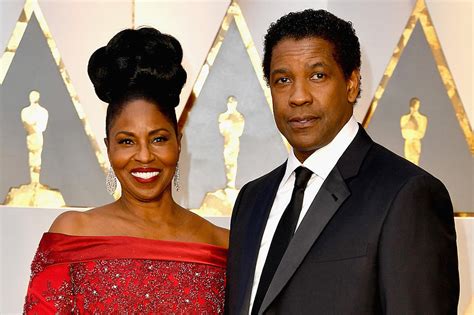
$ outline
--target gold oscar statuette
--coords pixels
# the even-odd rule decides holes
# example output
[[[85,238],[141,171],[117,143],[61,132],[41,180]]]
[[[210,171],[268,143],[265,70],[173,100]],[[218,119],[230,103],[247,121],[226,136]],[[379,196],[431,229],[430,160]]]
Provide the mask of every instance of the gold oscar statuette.
[[[213,192],[207,193],[199,209],[192,210],[202,215],[212,216],[221,215],[227,216],[231,214],[233,206],[239,192],[236,188],[237,165],[240,146],[240,137],[243,133],[245,122],[243,115],[237,111],[237,99],[233,96],[229,96],[227,100],[227,111],[220,114],[218,120],[220,132],[224,138],[224,160],[226,171],[226,187]]]
[[[40,183],[41,158],[43,147],[43,134],[46,129],[49,115],[47,110],[39,104],[40,93],[36,91],[31,91],[29,97],[30,105],[22,109],[21,114],[21,119],[27,134],[26,141],[28,152],[29,162],[30,180],[29,184],[22,185],[16,188],[11,188],[6,197],[4,204],[14,206],[49,207],[55,208],[65,206],[65,202],[60,192]]]
[[[409,108],[410,112],[407,114],[402,116],[400,120],[400,124],[402,136],[405,140],[404,149],[404,155],[406,159],[418,166],[421,153],[421,141],[424,136],[426,132],[428,122],[428,118],[419,112],[420,104],[420,100],[415,97],[410,100]]]

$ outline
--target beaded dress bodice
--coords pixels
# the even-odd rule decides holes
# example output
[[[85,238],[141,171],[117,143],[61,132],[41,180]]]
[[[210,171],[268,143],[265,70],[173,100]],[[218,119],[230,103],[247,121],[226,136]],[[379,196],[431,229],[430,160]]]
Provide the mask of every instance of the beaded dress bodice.
[[[86,313],[97,314],[125,313],[156,314],[218,314],[223,312],[225,284],[226,249],[208,244],[151,240],[132,237],[114,236],[72,236],[54,233],[45,233],[42,239],[32,264],[32,272],[24,309],[27,314],[59,313],[80,314]]]

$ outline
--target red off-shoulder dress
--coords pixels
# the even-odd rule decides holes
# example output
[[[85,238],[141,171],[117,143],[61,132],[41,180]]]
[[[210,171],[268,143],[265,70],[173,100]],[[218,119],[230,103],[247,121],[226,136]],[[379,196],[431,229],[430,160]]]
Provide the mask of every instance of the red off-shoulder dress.
[[[224,312],[225,272],[227,249],[203,243],[192,243],[156,240],[122,236],[73,236],[56,233],[44,233],[31,267],[31,277],[23,311],[28,314],[109,314],[113,313],[156,314],[218,314]]]

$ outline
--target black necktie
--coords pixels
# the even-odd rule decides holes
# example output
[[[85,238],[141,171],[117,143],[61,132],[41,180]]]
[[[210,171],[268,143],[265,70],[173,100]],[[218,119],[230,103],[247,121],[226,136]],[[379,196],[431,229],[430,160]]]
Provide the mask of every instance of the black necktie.
[[[304,193],[307,184],[313,172],[303,167],[299,167],[295,170],[296,178],[294,188],[292,194],[291,199],[281,218],[275,231],[260,279],[251,314],[257,314],[272,279],[286,250],[295,231],[301,210],[303,201]]]

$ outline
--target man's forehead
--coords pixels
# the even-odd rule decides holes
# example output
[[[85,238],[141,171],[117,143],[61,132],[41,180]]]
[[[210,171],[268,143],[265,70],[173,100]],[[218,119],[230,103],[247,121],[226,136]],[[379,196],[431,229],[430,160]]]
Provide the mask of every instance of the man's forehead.
[[[272,52],[272,57],[271,64],[273,65],[291,58],[312,59],[322,59],[320,62],[315,61],[312,63],[325,63],[333,61],[333,45],[329,41],[316,37],[309,37],[311,38],[298,39],[288,38],[281,41],[275,46]]]
[[[285,36],[278,40],[273,47],[273,49],[279,45],[284,42],[291,43],[291,42],[295,43],[308,42],[315,41],[324,42],[331,46],[333,46],[333,44],[331,40],[329,40],[323,36],[315,35],[309,35],[305,36],[298,37],[292,36]]]

